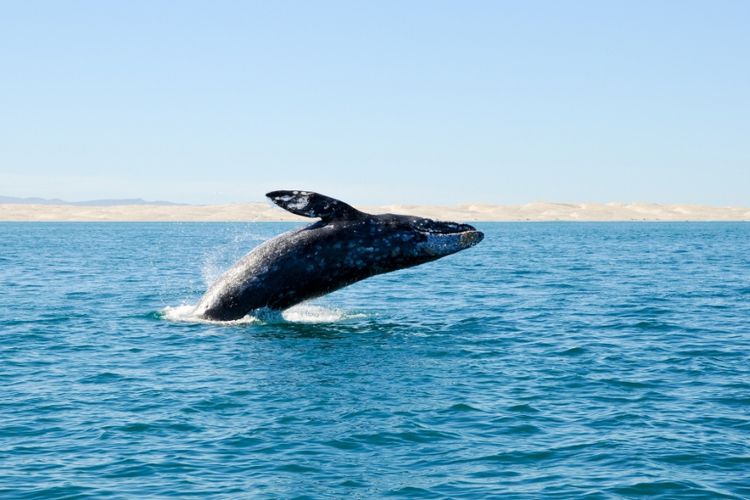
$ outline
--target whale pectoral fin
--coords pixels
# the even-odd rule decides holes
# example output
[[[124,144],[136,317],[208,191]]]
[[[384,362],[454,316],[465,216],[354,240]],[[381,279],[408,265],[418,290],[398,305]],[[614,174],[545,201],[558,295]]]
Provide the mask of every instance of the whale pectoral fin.
[[[366,215],[343,202],[314,192],[293,190],[281,190],[267,193],[266,196],[277,205],[294,214],[307,217],[320,218],[325,221],[340,219],[355,219]]]

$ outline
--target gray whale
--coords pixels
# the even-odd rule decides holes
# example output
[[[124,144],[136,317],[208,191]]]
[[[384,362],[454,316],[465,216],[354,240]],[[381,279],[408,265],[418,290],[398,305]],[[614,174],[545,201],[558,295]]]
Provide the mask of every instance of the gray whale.
[[[238,319],[257,309],[283,310],[301,302],[326,294],[369,277],[429,262],[473,246],[483,240],[483,234],[470,225],[395,214],[372,215],[360,211],[341,201],[310,191],[273,191],[266,195],[276,204],[292,213],[321,220],[308,226],[282,234],[256,247],[212,284],[196,306],[195,313],[202,318],[225,321]]]

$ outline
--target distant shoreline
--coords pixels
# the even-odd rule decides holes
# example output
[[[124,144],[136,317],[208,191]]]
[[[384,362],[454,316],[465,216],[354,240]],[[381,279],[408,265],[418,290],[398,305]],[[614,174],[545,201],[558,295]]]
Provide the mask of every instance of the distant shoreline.
[[[717,207],[701,205],[666,205],[651,203],[554,203],[538,202],[521,205],[466,204],[451,206],[421,205],[390,205],[357,207],[369,213],[393,213],[408,214],[444,220],[471,221],[694,221],[750,221],[750,207]],[[0,221],[62,221],[183,222],[221,221],[230,222],[277,221],[299,221],[310,220],[291,214],[267,203],[252,203],[217,205],[152,205],[146,204],[96,206],[0,203]]]

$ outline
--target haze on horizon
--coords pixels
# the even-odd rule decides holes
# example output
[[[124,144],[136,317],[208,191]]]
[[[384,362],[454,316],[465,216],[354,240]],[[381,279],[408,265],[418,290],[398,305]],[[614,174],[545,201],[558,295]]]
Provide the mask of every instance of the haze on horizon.
[[[67,199],[140,198],[189,203],[261,201],[266,191],[291,188],[316,190],[356,204],[452,204],[470,202],[518,204],[541,200],[564,202],[637,201],[747,206],[750,199],[750,69],[748,64],[750,3],[737,1],[591,2],[427,2],[161,2],[9,2],[0,17],[0,195]]]

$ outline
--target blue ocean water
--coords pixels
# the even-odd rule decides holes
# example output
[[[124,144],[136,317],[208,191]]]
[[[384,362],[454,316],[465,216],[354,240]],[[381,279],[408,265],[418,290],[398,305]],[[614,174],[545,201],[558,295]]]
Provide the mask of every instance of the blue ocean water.
[[[26,498],[215,496],[221,498],[287,497],[548,498],[750,498],[750,223],[479,223],[487,237],[479,246],[430,264],[367,280],[273,318],[226,324],[190,322],[179,313],[198,299],[210,281],[256,244],[297,224],[257,223],[0,223],[0,496]]]

